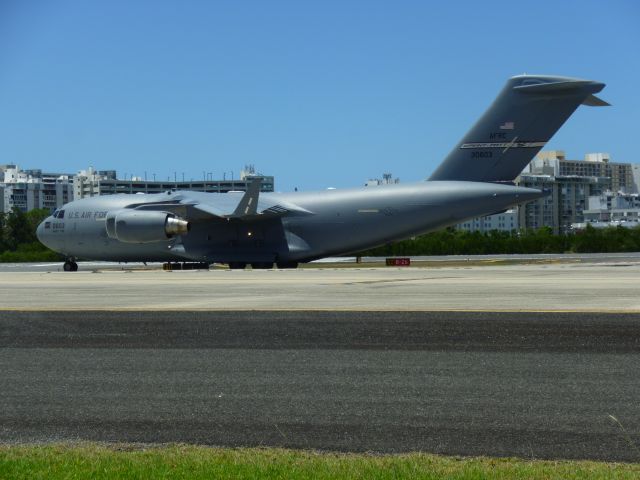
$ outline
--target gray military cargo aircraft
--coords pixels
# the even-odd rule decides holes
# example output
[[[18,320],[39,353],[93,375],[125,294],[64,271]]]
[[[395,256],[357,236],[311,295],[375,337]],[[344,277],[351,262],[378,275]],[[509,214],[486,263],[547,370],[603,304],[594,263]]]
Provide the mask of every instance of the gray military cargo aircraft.
[[[542,191],[512,185],[513,181],[579,105],[603,106],[608,104],[594,95],[603,89],[604,83],[567,77],[523,75],[510,78],[494,102],[427,180],[416,183],[312,192],[260,193],[260,177],[254,178],[245,192],[213,193],[170,191],[160,194],[125,194],[85,198],[68,203],[39,225],[37,235],[42,243],[65,256],[64,271],[76,271],[78,258],[97,260],[225,263],[235,269],[245,268],[249,263],[254,268],[295,268],[300,263],[328,256],[351,253],[455,224],[469,218],[495,213],[544,196]]]

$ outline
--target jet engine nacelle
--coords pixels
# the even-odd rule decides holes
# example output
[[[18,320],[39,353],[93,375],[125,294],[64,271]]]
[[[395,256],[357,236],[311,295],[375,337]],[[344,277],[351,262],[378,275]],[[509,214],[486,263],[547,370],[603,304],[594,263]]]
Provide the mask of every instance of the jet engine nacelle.
[[[148,243],[164,241],[178,235],[186,234],[190,230],[190,225],[188,221],[178,218],[173,213],[159,211],[137,210],[122,210],[115,212],[110,212],[106,218],[106,225],[107,235],[122,242],[131,243]]]

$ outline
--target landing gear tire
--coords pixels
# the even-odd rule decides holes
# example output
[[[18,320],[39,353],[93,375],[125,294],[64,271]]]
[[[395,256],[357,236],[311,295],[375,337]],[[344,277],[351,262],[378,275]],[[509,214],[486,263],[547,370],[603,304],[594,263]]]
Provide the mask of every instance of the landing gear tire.
[[[229,262],[228,267],[229,265],[229,269],[235,270],[240,269],[245,269],[246,267],[246,263],[242,262]]]
[[[294,269],[298,268],[298,262],[292,261],[290,262],[279,262],[276,264],[278,269]]]
[[[256,270],[257,269],[269,269],[273,268],[273,263],[271,262],[257,262],[251,264],[252,269]]]
[[[72,261],[66,261],[63,265],[63,270],[66,272],[73,272],[78,271],[78,266],[76,262]]]

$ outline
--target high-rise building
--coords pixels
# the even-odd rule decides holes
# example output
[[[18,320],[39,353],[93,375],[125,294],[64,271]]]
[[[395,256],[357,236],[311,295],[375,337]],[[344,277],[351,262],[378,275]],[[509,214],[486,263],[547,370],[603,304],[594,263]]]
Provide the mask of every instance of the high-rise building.
[[[551,227],[556,234],[570,231],[572,224],[585,222],[584,211],[589,208],[589,197],[601,195],[607,191],[632,193],[638,190],[633,178],[633,165],[626,163],[611,162],[609,153],[587,153],[584,160],[568,160],[562,150],[540,152],[516,180],[517,185],[545,190],[549,192],[548,196],[519,207],[520,228],[539,228],[543,226]]]
[[[66,173],[46,173],[39,169],[22,170],[16,165],[0,165],[0,212],[10,212],[14,207],[26,212],[38,208],[46,208],[52,211],[73,200],[87,197],[120,193],[160,193],[169,190],[186,190],[210,192],[244,191],[253,177],[262,177],[261,192],[274,192],[274,177],[257,173],[252,165],[247,165],[241,172],[240,179],[222,180],[215,180],[212,174],[205,175],[203,180],[175,181],[147,181],[133,176],[125,180],[118,179],[115,170],[95,170],[93,166],[74,175]]]
[[[511,209],[504,212],[482,217],[477,217],[458,224],[454,227],[458,230],[470,232],[476,231],[483,232],[487,232],[495,230],[506,232],[516,231],[519,230],[519,221],[517,209]]]
[[[640,164],[631,164],[631,168],[633,181],[635,189],[636,190],[632,193],[640,193]]]
[[[538,189],[547,192],[546,196],[518,207],[519,227],[523,229],[535,229],[543,227],[550,227],[555,234],[564,233],[570,231],[572,223],[584,221],[583,211],[588,208],[588,198],[593,195],[598,195],[607,190],[611,182],[608,177],[558,176],[526,174],[522,173],[515,182],[520,186]]]
[[[572,176],[585,177],[605,177],[610,178],[610,188],[613,192],[638,193],[638,185],[634,178],[633,164],[611,162],[609,153],[586,153],[584,160],[567,160],[564,151],[557,150],[540,152],[522,173],[549,175],[556,177],[568,177]]]
[[[26,212],[34,209],[43,208],[53,210],[60,207],[66,203],[73,200],[73,191],[72,176],[65,173],[47,173],[40,170],[21,170],[18,165],[0,165],[0,211],[6,213],[16,208]]]
[[[608,191],[598,195],[589,197],[588,209],[584,209],[584,222],[575,223],[572,227],[575,229],[585,228],[587,224],[598,227],[619,226],[634,227],[640,225],[640,194],[622,194]]]
[[[124,180],[116,178],[116,172],[112,170],[104,171],[97,171],[92,168],[78,172],[74,177],[74,191],[75,199],[101,195],[106,195],[122,193],[159,193],[171,190],[187,190],[205,192],[215,192],[222,193],[232,191],[245,191],[250,179],[256,177],[262,177],[261,192],[274,192],[274,177],[260,174],[255,172],[255,168],[251,165],[247,165],[241,172],[240,179],[221,180],[203,178],[202,180],[194,180],[180,181],[174,176],[174,180],[160,181],[149,181],[142,178],[133,176]]]
[[[640,181],[640,166],[626,163],[613,163],[608,153],[587,153],[584,160],[567,160],[563,150],[541,151],[514,182],[518,185],[546,191],[549,195],[516,208],[518,217],[517,228],[526,229],[535,229],[549,226],[555,234],[571,231],[572,225],[585,222],[585,210],[589,209],[589,198],[602,195],[606,192],[612,192],[616,195],[625,195],[637,192]],[[495,222],[488,222],[481,217],[459,224],[459,228],[484,231],[493,227]]]

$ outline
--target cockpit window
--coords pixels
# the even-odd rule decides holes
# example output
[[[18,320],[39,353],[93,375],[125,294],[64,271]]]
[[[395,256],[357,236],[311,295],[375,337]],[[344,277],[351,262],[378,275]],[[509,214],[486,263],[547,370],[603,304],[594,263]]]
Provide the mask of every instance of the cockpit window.
[[[60,219],[64,218],[64,210],[58,210],[54,212],[53,217],[56,218]]]

